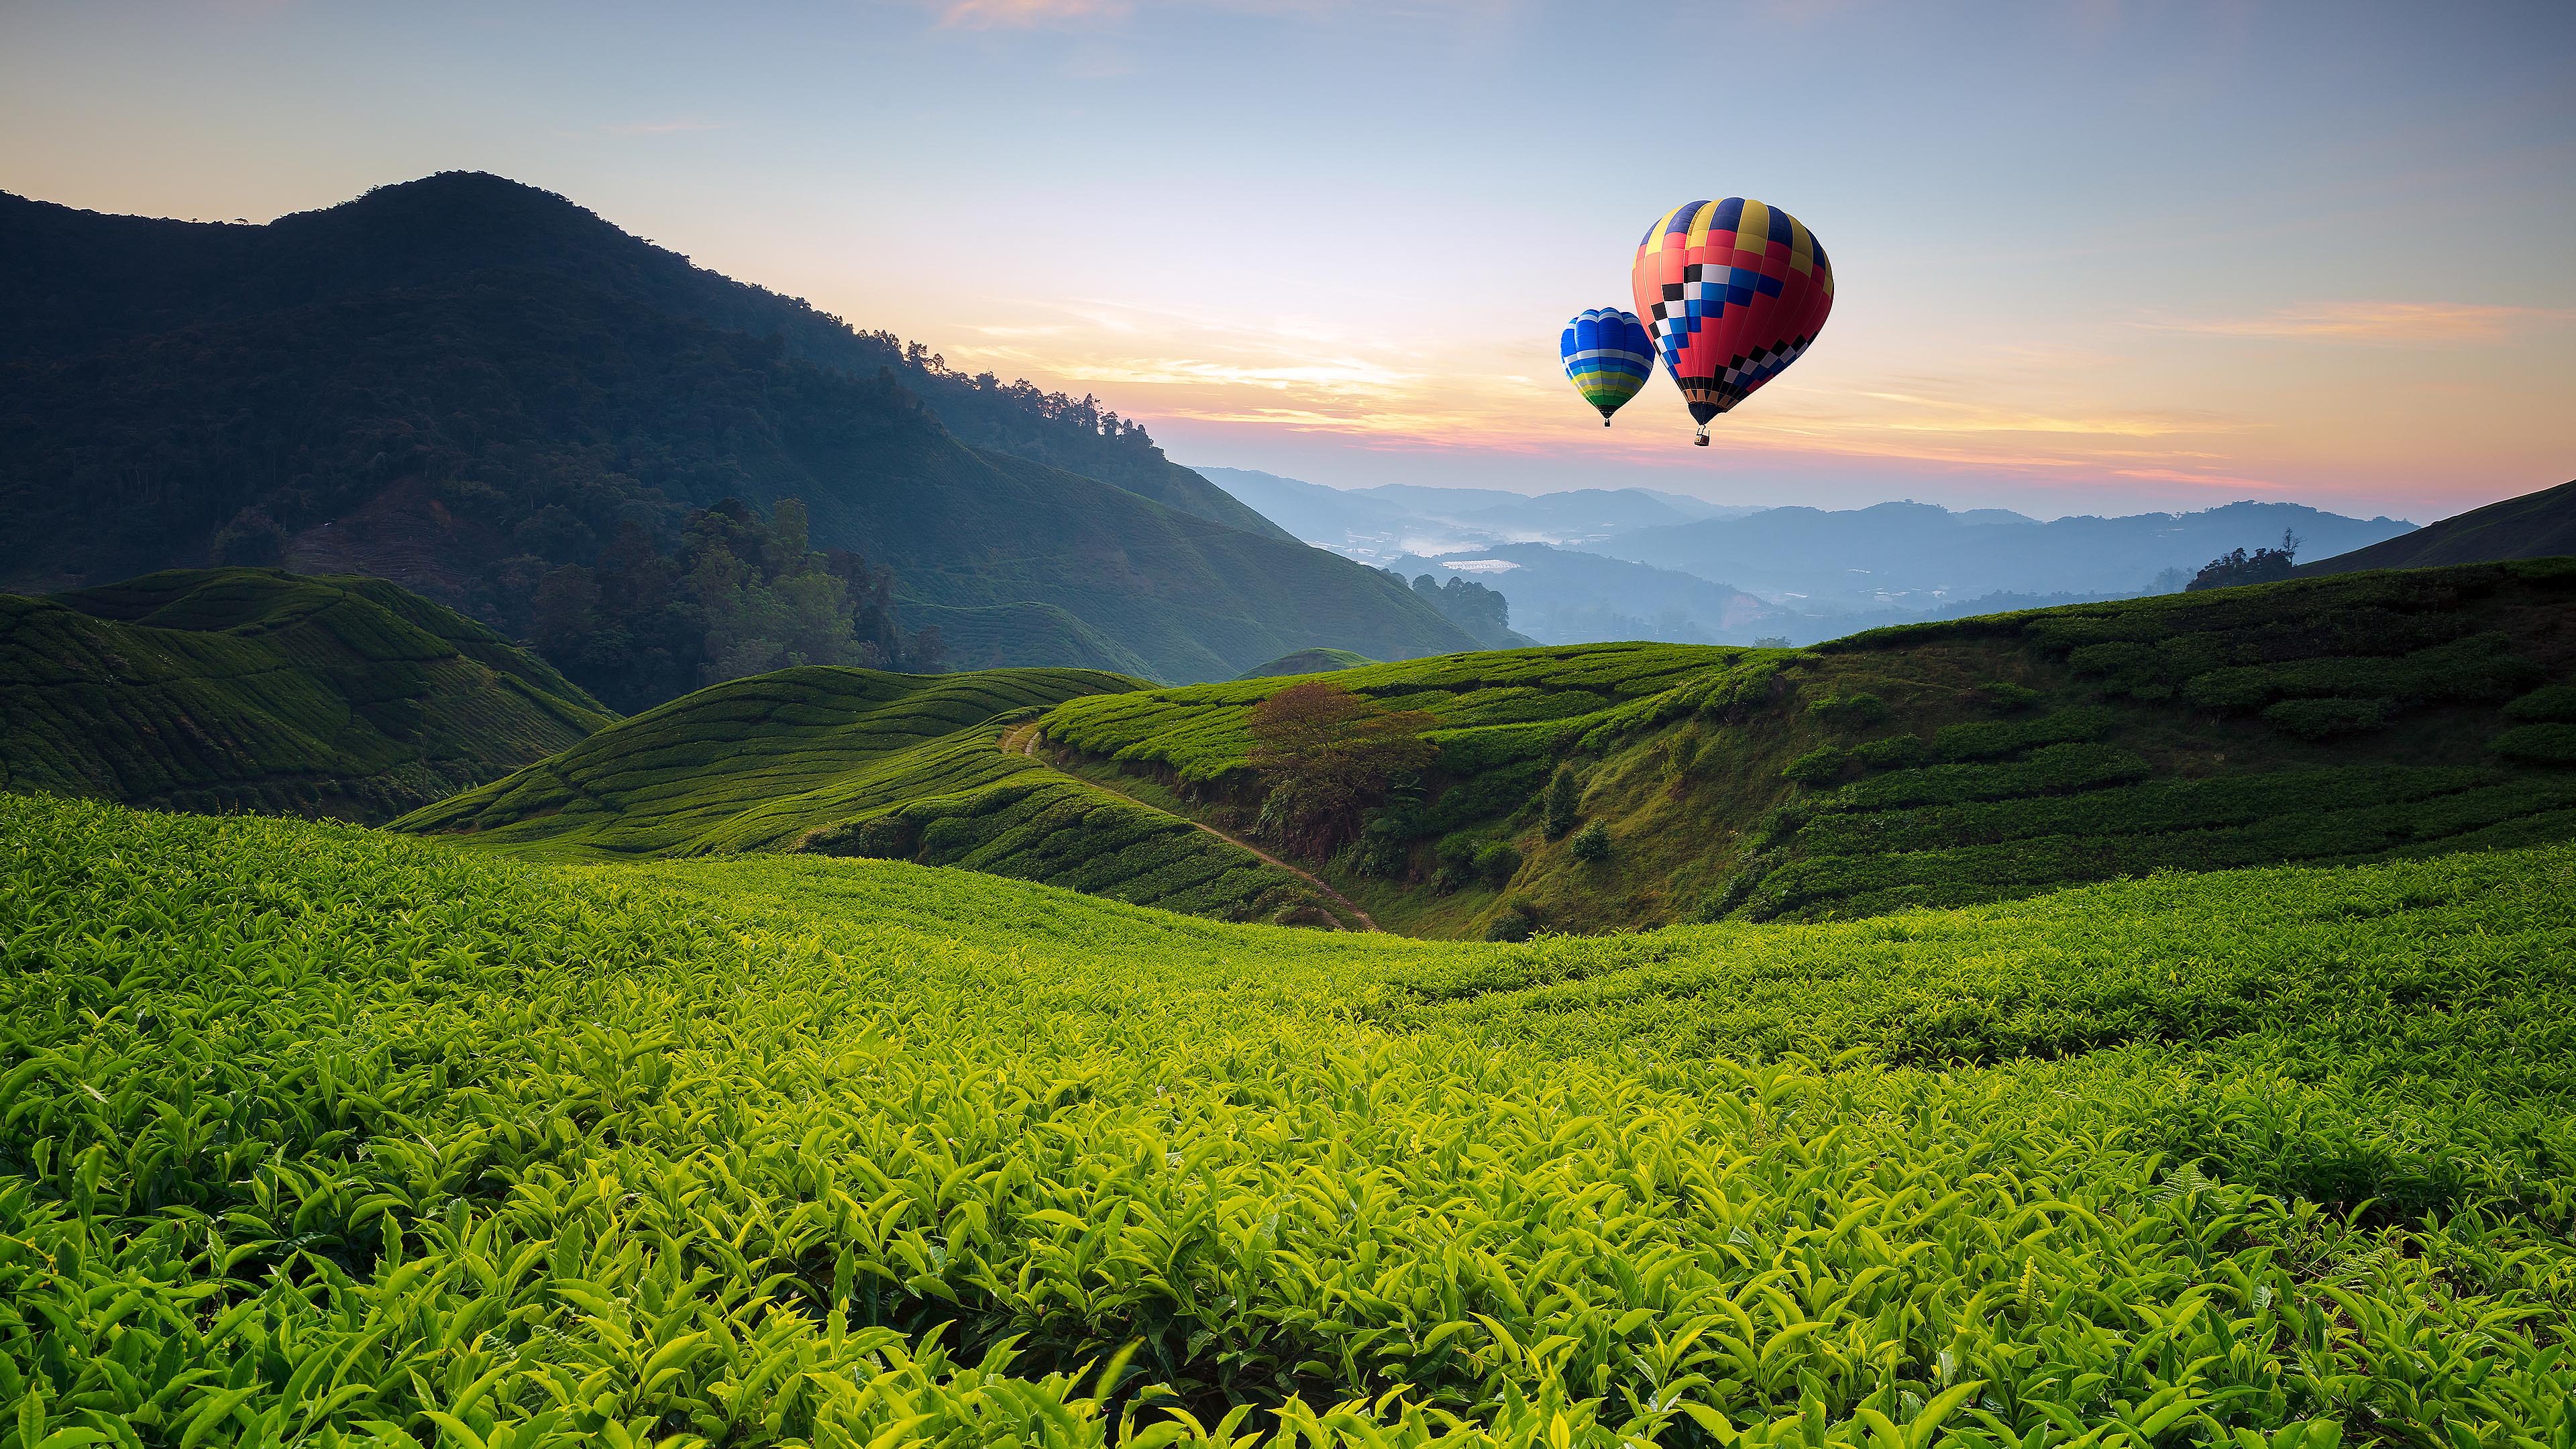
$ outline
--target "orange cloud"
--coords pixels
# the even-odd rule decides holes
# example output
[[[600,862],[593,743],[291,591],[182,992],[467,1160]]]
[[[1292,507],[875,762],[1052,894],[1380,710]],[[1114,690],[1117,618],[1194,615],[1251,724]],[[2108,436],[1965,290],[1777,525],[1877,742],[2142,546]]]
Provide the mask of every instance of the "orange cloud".
[[[2137,324],[2152,330],[2256,339],[2366,341],[2419,344],[2430,342],[2493,340],[2521,327],[2576,321],[2576,310],[2454,303],[2348,302],[2318,304],[2240,318],[2154,318]]]

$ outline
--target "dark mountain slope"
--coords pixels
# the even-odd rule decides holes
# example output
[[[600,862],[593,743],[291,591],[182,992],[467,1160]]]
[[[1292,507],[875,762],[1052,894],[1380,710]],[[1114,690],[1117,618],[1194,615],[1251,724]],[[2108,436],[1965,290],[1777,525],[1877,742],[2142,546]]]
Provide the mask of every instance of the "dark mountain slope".
[[[256,810],[383,820],[567,747],[615,719],[545,663],[468,620],[377,579],[301,577],[267,569],[165,573],[50,599],[0,596],[0,786],[199,811]]]
[[[687,258],[632,236],[562,197],[492,175],[458,172],[376,189],[349,203],[256,226],[193,223],[79,211],[0,193],[0,274],[20,280],[0,295],[0,361],[57,359],[90,354],[103,345],[390,292],[493,286],[542,292],[571,285],[717,328],[779,338],[788,355],[864,376],[892,367],[964,441],[1087,474],[1174,508],[1251,532],[1288,536],[1228,493],[1166,459],[1143,430],[1075,400],[1043,395],[1030,385],[952,372],[934,355],[881,332],[863,333],[809,305],[692,265]]]
[[[2392,568],[2415,568],[2576,554],[2576,481],[2513,498],[2440,521],[2402,536],[2305,564],[2293,571],[2298,577]]]
[[[587,562],[620,527],[669,532],[685,509],[735,495],[765,507],[786,496],[807,501],[815,548],[845,548],[892,567],[909,604],[982,610],[1051,605],[1099,641],[1079,657],[1181,679],[1229,677],[1266,658],[1320,642],[1388,658],[1471,648],[1472,641],[1396,581],[1337,556],[1174,510],[1092,478],[962,444],[887,371],[861,378],[790,357],[781,342],[718,329],[585,287],[538,287],[520,275],[481,274],[456,291],[397,291],[140,336],[68,362],[0,366],[0,580],[39,584],[129,573],[207,551],[210,539],[248,517],[272,518],[289,536],[287,562],[379,573],[524,633],[536,575],[553,566]],[[989,614],[968,664],[1061,663],[1062,621],[1012,637],[1012,613]]]

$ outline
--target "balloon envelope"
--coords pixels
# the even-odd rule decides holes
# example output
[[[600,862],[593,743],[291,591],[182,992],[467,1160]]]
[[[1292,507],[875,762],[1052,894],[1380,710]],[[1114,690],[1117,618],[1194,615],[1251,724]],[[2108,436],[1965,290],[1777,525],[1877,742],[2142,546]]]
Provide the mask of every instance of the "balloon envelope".
[[[1589,309],[1569,321],[1561,337],[1561,358],[1568,377],[1583,398],[1601,412],[1606,426],[1612,414],[1643,387],[1652,376],[1654,347],[1648,331],[1636,315],[1614,308]]]
[[[1823,249],[1806,227],[1784,211],[1753,199],[1690,202],[1667,213],[1645,232],[1632,267],[1632,288],[1637,308],[1704,435],[1706,424],[1776,376],[1808,350],[1831,310],[1834,288],[1831,267]]]

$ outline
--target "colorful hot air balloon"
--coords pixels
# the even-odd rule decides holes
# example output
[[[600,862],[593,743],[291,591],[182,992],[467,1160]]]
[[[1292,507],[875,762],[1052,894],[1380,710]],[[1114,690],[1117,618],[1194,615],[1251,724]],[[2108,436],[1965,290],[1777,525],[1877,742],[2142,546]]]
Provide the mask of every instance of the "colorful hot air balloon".
[[[1660,218],[1643,237],[1631,271],[1635,303],[1698,425],[1697,444],[1708,445],[1707,424],[1796,361],[1812,343],[1831,310],[1834,286],[1828,257],[1807,228],[1784,211],[1750,199],[1689,202]]]
[[[1561,359],[1566,372],[1579,394],[1602,413],[1605,427],[1610,425],[1611,415],[1638,392],[1653,375],[1654,342],[1636,315],[1613,308],[1589,309],[1568,321],[1561,338]]]

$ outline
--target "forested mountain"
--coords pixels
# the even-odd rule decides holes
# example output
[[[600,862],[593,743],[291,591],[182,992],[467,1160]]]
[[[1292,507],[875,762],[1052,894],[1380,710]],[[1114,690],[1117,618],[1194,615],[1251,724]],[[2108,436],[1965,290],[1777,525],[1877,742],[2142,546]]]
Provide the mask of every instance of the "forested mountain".
[[[2390,568],[2413,568],[2576,554],[2576,481],[2513,498],[2440,521],[2408,534],[2296,567],[2295,575],[2306,576]]]
[[[1465,648],[1472,642],[1421,600],[1372,571],[1298,544],[1211,485],[1165,460],[1141,429],[1090,404],[956,373],[919,349],[693,267],[555,196],[486,176],[447,174],[264,226],[217,226],[106,216],[0,197],[0,435],[0,585],[53,589],[211,559],[390,577],[523,637],[547,576],[589,565],[629,530],[673,548],[689,515],[730,497],[764,513],[791,496],[807,506],[814,549],[849,551],[890,570],[907,628],[941,626],[958,665],[1091,662],[1177,679],[1222,678],[1288,650],[1320,644],[1394,658]]]

